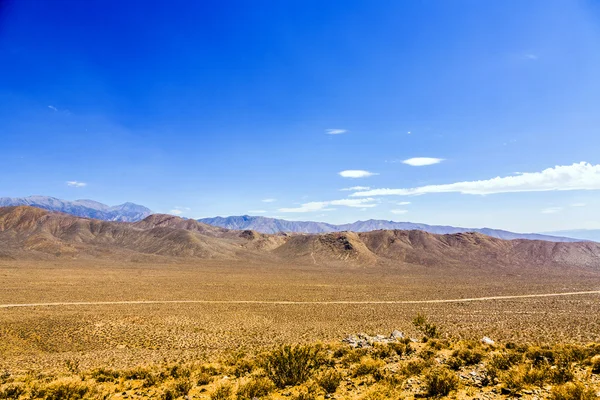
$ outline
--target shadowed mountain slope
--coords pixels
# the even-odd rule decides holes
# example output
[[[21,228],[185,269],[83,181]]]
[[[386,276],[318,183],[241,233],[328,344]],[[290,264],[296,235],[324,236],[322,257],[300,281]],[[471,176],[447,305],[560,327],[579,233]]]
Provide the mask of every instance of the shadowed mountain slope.
[[[417,230],[437,234],[451,234],[469,232],[476,232],[501,239],[510,240],[516,239],[543,240],[558,242],[574,242],[582,240],[565,237],[536,234],[525,234],[487,228],[471,228],[431,225],[407,222],[399,222],[380,220],[357,221],[353,223],[337,225],[320,222],[304,221],[292,221],[256,216],[245,216],[218,217],[198,219],[199,222],[229,229],[250,229],[265,233],[287,232],[292,233],[325,233],[346,231],[363,232],[378,230]]]
[[[249,230],[239,231],[214,227],[198,222],[168,215],[154,214],[137,223],[112,222],[81,218],[25,206],[0,208],[0,256],[5,258],[40,257],[112,257],[119,261],[125,261],[135,254],[142,254],[187,259],[249,260],[267,262],[331,265],[372,266],[376,265],[395,266],[421,266],[433,268],[468,268],[472,269],[509,268],[516,271],[534,268],[576,268],[600,272],[600,244],[592,242],[567,243],[525,240],[502,240],[474,232],[440,235],[417,230],[381,230],[366,232],[339,232],[320,234],[286,234],[268,235]]]

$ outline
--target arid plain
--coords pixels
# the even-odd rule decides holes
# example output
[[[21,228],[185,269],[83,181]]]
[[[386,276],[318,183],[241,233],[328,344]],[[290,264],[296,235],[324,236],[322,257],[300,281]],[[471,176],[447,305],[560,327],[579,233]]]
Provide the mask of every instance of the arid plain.
[[[436,264],[429,262],[428,253],[449,252],[456,241],[461,246],[491,247],[496,254],[506,241],[490,240],[482,235],[428,235],[418,249],[423,263],[377,259],[371,263],[370,254],[385,254],[381,244],[368,234],[357,239],[352,234],[312,235],[281,239],[287,244],[300,241],[292,251],[278,252],[279,245],[261,260],[255,251],[264,251],[264,245],[247,246],[253,253],[247,258],[220,259],[133,252],[118,253],[104,237],[91,252],[89,233],[97,240],[106,227],[81,231],[88,220],[45,213],[31,216],[31,210],[11,210],[5,213],[1,231],[6,245],[0,268],[0,370],[5,371],[4,385],[14,385],[40,373],[48,383],[63,376],[77,376],[86,381],[90,372],[105,368],[115,371],[178,365],[182,366],[212,364],[235,357],[260,359],[260,355],[286,344],[323,344],[333,353],[344,338],[351,334],[387,335],[395,329],[421,342],[422,331],[414,322],[415,315],[424,315],[439,331],[429,342],[442,354],[464,343],[478,343],[483,336],[492,338],[498,346],[579,346],[583,349],[600,340],[600,268],[595,263],[595,245],[561,244],[534,244],[523,241],[518,262],[491,261],[475,251],[464,250],[469,262],[450,258]],[[115,380],[109,388],[97,388],[83,396],[111,396],[105,398],[166,396],[166,389],[146,390],[122,377]],[[215,397],[216,386],[229,373],[221,369],[204,387],[193,372],[194,385],[185,392],[199,398]],[[524,265],[525,259],[540,248],[560,261]],[[363,397],[371,386],[383,384],[371,377],[362,389],[346,389],[338,398]],[[241,374],[233,384],[238,391],[247,379],[263,379],[264,371],[250,368],[247,375]],[[192,228],[151,228],[152,234],[166,236],[199,230],[196,225]],[[254,233],[219,230],[219,236],[238,235],[253,244],[256,238]],[[597,385],[597,379],[582,366],[577,374],[588,376],[587,385]],[[121,232],[113,230],[130,224],[109,223],[112,238],[121,238]],[[348,364],[347,375],[354,386],[363,377],[350,372],[355,366]],[[302,246],[306,240],[318,240],[320,247],[311,242],[310,257],[306,257]],[[462,384],[454,396],[464,397],[474,389]],[[54,248],[68,244],[73,250],[65,254],[54,254]],[[355,362],[362,363],[372,355],[361,353]],[[422,352],[428,349],[418,342],[412,346]],[[285,395],[271,387],[269,396]],[[35,251],[24,247],[22,243],[35,243]],[[448,249],[431,247],[440,240]],[[45,251],[50,236],[52,252]],[[419,395],[417,388],[403,394]],[[417,235],[411,238],[411,246],[416,247]],[[322,247],[334,238],[334,247]],[[537,396],[549,396],[550,388]],[[386,243],[389,250],[397,238]],[[59,224],[46,226],[59,217]],[[563,262],[575,258],[575,265]],[[190,224],[178,219],[171,223]],[[73,237],[73,225],[79,229]],[[327,395],[314,391],[316,397]],[[395,238],[406,234],[395,232]],[[569,252],[576,248],[576,257]]]

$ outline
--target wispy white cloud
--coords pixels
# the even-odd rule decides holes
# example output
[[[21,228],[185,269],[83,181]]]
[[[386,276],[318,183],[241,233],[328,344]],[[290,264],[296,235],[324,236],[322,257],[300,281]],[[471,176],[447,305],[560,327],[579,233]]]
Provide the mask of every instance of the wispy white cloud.
[[[402,163],[412,166],[426,166],[441,163],[444,159],[440,158],[424,157],[417,157],[408,159],[402,161]]]
[[[171,210],[169,212],[170,214],[175,215],[181,215],[185,213],[186,212],[192,210],[188,207],[176,206]]]
[[[326,129],[326,134],[332,135],[336,135],[343,134],[348,132],[348,130],[344,129]]]
[[[49,104],[48,108],[56,112],[57,111],[59,110],[54,106],[50,105]]]
[[[588,204],[584,203],[574,203],[569,206],[573,207],[584,207]]]
[[[408,210],[402,209],[394,209],[390,211],[394,214],[405,214],[409,211]]]
[[[412,203],[409,201],[403,201],[395,203],[397,205],[402,206],[409,205]]]
[[[528,53],[524,55],[524,58],[528,60],[537,60],[539,58],[537,54],[532,53]]]
[[[267,213],[267,210],[249,210],[248,213],[253,214],[263,214]]]
[[[371,188],[367,186],[352,186],[354,187],[343,188],[339,190],[342,191],[363,191],[368,190]]]
[[[541,213],[548,214],[552,214],[557,213],[563,210],[563,208],[561,207],[549,207],[544,209],[543,210],[542,208]]]
[[[265,203],[272,203],[277,201],[277,199],[273,198],[267,198],[260,200]]]
[[[339,175],[346,178],[362,178],[369,177],[374,175],[378,175],[379,174],[363,170],[345,170],[340,172],[339,171]]]
[[[376,206],[374,198],[366,198],[364,199],[346,199],[327,201],[314,202],[302,203],[299,207],[289,208],[282,208],[278,209],[279,212],[290,213],[300,213],[320,211],[330,211],[335,209],[328,207],[333,206],[341,206],[359,208],[371,208]]]
[[[71,187],[78,187],[76,188],[84,187],[88,184],[84,182],[74,181],[67,181],[66,184]]]
[[[600,190],[600,165],[595,165],[585,162],[549,168],[542,171],[504,177],[496,177],[488,180],[468,181],[437,185],[430,185],[413,188],[390,189],[386,188],[353,193],[350,197],[366,197],[390,195],[406,196],[433,193],[457,193],[477,195],[484,195],[502,193],[529,192],[585,190]]]

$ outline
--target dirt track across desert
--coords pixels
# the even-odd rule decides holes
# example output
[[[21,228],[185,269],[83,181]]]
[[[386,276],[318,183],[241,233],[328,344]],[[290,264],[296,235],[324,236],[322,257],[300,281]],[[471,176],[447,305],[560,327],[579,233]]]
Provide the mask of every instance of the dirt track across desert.
[[[271,301],[249,300],[152,300],[126,301],[109,301],[87,302],[64,302],[42,303],[4,304],[0,305],[2,309],[10,308],[29,307],[83,306],[108,305],[132,305],[155,304],[261,304],[284,305],[340,305],[346,304],[350,305],[355,304],[359,305],[382,304],[423,304],[452,303],[517,299],[550,297],[571,296],[595,294],[600,294],[600,290],[588,291],[535,294],[481,297],[477,298],[445,299],[422,300],[376,301]]]

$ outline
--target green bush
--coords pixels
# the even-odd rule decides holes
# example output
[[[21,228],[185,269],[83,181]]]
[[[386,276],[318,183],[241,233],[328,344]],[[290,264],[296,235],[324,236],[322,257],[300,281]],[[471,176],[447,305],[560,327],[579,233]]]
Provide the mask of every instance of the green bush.
[[[402,373],[408,377],[418,375],[422,373],[430,364],[420,359],[415,360],[411,360],[405,363],[402,367]]]
[[[25,393],[25,390],[22,384],[9,384],[0,389],[0,399],[19,399],[19,397]]]
[[[426,317],[422,314],[418,314],[413,320],[413,324],[417,329],[423,333],[425,339],[434,339],[439,337],[440,335],[438,328],[435,324],[428,322]]]
[[[385,363],[380,360],[376,360],[370,357],[365,357],[361,359],[359,364],[355,365],[352,371],[352,375],[356,377],[368,375],[371,375],[378,371]]]
[[[91,391],[90,387],[80,380],[74,379],[63,379],[65,380],[56,381],[51,383],[42,389],[43,397],[46,400],[77,400],[84,399],[86,395],[90,393]]]
[[[227,400],[231,399],[233,390],[232,389],[231,385],[227,383],[218,386],[210,395],[210,399],[213,400]]]
[[[267,355],[265,363],[265,370],[268,377],[274,382],[277,387],[282,388],[289,385],[294,386],[304,382],[310,378],[314,372],[320,365],[319,347],[298,345],[295,346],[285,345]]]
[[[595,374],[600,374],[600,357],[598,354],[591,359],[591,372]]]
[[[253,379],[242,385],[238,388],[237,395],[237,399],[242,400],[251,400],[255,398],[261,398],[266,396],[274,390],[274,384],[270,379],[262,377],[264,378],[259,378]]]
[[[592,400],[597,398],[594,390],[590,388],[586,388],[583,384],[578,382],[579,383],[568,383],[560,386],[556,386],[552,389],[551,394],[551,400]]]
[[[457,358],[461,360],[465,365],[474,365],[478,364],[482,361],[485,356],[484,352],[477,349],[462,348],[455,350],[452,354],[452,356]]]
[[[335,393],[340,384],[343,377],[342,374],[334,370],[329,370],[320,374],[317,379],[317,382],[319,385],[326,393],[331,394]]]
[[[99,368],[92,371],[90,375],[95,380],[100,383],[105,382],[113,382],[119,379],[120,375],[118,371],[111,369],[103,368]]]
[[[452,391],[457,389],[459,384],[459,379],[454,373],[446,368],[440,367],[429,369],[425,376],[425,383],[428,396],[447,396]]]

